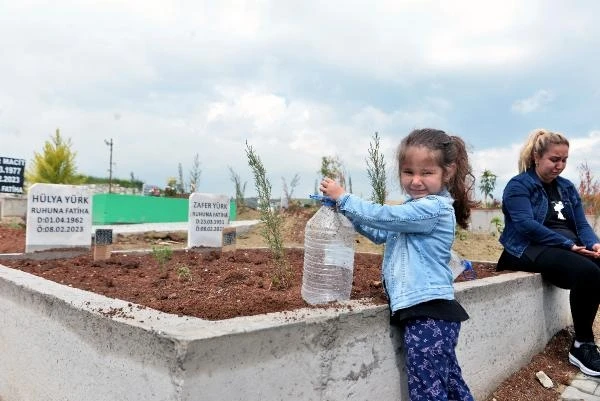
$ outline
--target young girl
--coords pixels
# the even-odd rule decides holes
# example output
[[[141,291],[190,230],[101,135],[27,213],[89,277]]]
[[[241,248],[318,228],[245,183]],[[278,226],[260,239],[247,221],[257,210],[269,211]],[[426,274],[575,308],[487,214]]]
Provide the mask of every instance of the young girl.
[[[382,275],[391,310],[391,323],[403,327],[409,395],[411,400],[451,400],[472,401],[473,397],[463,378],[455,353],[461,322],[469,318],[467,313],[454,298],[453,279],[449,264],[456,223],[465,229],[470,215],[467,180],[473,178],[464,142],[460,138],[435,129],[421,129],[412,132],[402,140],[398,150],[399,177],[402,188],[410,197],[401,205],[380,205],[365,201],[345,191],[342,187],[330,178],[323,179],[319,188],[325,195],[335,200],[341,212],[352,221],[357,231],[376,243],[385,243]]]

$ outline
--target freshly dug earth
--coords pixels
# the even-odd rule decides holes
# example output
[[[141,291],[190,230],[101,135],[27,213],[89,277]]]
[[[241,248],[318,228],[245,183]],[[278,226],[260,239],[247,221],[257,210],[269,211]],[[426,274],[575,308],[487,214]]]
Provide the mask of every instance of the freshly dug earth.
[[[2,264],[63,284],[157,309],[165,312],[216,320],[310,307],[302,298],[300,291],[302,281],[304,226],[315,210],[300,209],[285,216],[284,234],[286,247],[286,258],[291,272],[289,285],[283,289],[273,277],[275,266],[258,227],[250,232],[239,236],[235,250],[219,252],[186,250],[187,238],[185,233],[153,233],[118,235],[109,259],[94,261],[91,253],[67,259],[27,260],[4,260]],[[387,303],[381,282],[382,247],[374,245],[364,237],[357,236],[353,283],[351,298],[379,304]],[[0,252],[22,252],[24,248],[24,228],[3,226],[0,232]],[[492,263],[473,263],[478,278],[497,274]],[[160,250],[171,249],[161,263]],[[255,218],[255,214],[248,214],[246,218]]]
[[[289,288],[280,289],[273,285],[272,274],[274,267],[259,227],[237,237],[236,250],[222,252],[196,252],[184,250],[187,240],[185,233],[150,233],[125,235],[118,235],[112,247],[115,251],[108,260],[94,261],[91,254],[64,260],[0,260],[1,264],[28,272],[64,284],[175,314],[195,316],[214,320],[308,307],[300,295],[303,259],[304,226],[315,209],[302,209],[284,214],[284,235],[287,259],[293,274]],[[568,330],[563,330],[552,339],[543,352],[535,356],[530,363],[503,382],[486,401],[553,401],[558,399],[560,386],[567,385],[577,369],[569,365],[566,357],[572,336]],[[352,299],[359,299],[375,304],[387,303],[381,287],[380,271],[382,247],[373,244],[363,237],[357,235]],[[496,274],[494,264],[502,249],[494,235],[461,232],[454,243],[454,249],[467,259],[489,263],[473,263],[478,279]],[[0,253],[23,252],[25,245],[25,232],[22,224],[12,222],[0,225]],[[558,384],[552,389],[544,389],[538,382],[534,374],[541,369]],[[163,264],[148,250],[168,248],[173,250],[172,257]],[[258,215],[254,210],[240,213],[239,219],[257,219]],[[121,311],[100,311],[108,315],[125,314]],[[134,250],[145,249],[145,254]]]

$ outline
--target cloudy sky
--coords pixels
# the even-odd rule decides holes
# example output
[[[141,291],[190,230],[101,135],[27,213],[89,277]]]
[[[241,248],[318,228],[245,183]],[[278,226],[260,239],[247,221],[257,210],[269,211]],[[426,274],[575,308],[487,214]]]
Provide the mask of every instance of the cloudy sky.
[[[352,179],[354,193],[370,196],[365,160],[375,131],[380,135],[388,171],[391,198],[399,198],[394,152],[401,139],[414,128],[435,127],[463,137],[470,147],[470,158],[477,178],[487,168],[498,176],[495,194],[498,198],[506,181],[516,173],[518,151],[531,129],[541,127],[562,132],[571,140],[570,161],[564,175],[579,183],[577,166],[584,162],[600,175],[600,79],[598,73],[600,40],[599,1],[430,1],[418,0],[368,1],[274,1],[66,0],[43,1],[0,0],[0,155],[31,160],[57,128],[72,142],[79,173],[108,177],[109,148],[103,141],[113,139],[113,176],[126,179],[132,174],[146,183],[165,186],[169,177],[177,177],[180,162],[187,181],[196,153],[202,170],[198,191],[235,195],[230,167],[247,183],[246,196],[255,195],[254,183],[245,152],[246,140],[261,158],[276,197],[281,194],[282,177],[289,183],[296,173],[301,178],[293,196],[302,197],[313,192],[322,156],[339,157]]]

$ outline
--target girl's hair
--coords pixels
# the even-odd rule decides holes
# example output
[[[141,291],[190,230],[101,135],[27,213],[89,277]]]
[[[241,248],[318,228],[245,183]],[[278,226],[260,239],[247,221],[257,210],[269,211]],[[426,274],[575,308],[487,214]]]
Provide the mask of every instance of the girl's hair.
[[[552,145],[565,145],[569,146],[569,142],[563,134],[546,130],[547,129],[535,129],[530,133],[527,141],[521,150],[518,164],[519,174],[527,170],[533,166],[535,161],[535,156],[541,157],[548,149]]]
[[[454,199],[453,205],[457,222],[457,224],[463,228],[467,229],[472,207],[475,203],[470,198],[473,184],[475,180],[468,158],[466,146],[463,140],[457,136],[451,136],[440,130],[427,128],[414,130],[406,137],[402,140],[398,148],[397,157],[400,176],[402,171],[402,165],[405,159],[408,147],[424,147],[430,150],[433,154],[439,166],[448,174],[448,168],[454,163],[456,167],[455,172],[446,184],[448,190]]]

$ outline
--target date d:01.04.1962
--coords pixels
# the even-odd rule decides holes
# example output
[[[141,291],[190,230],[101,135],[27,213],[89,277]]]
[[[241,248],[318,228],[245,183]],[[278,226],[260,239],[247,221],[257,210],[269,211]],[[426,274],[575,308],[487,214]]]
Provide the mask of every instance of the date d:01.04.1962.
[[[37,217],[37,223],[40,224],[51,224],[55,223],[72,224],[82,224],[83,222],[83,218],[81,217]]]

